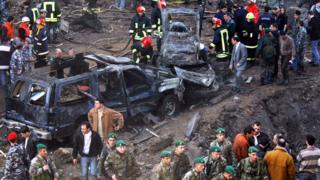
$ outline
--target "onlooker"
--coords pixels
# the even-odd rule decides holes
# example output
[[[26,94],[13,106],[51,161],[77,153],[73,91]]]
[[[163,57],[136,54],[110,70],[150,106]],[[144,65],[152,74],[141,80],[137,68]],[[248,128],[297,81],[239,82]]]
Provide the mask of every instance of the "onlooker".
[[[298,179],[301,180],[316,180],[317,178],[316,172],[317,173],[319,169],[320,149],[314,146],[316,141],[316,139],[314,136],[310,135],[306,135],[306,145],[307,145],[306,149],[301,150],[298,155],[297,158],[298,164],[299,162],[298,175]]]
[[[104,103],[102,99],[97,99],[93,102],[95,103],[94,108],[91,109],[88,114],[88,119],[92,126],[92,130],[96,131],[100,136],[103,140],[104,139],[106,135],[114,131],[119,131],[124,125],[124,121],[123,116],[121,113],[109,108],[105,107],[103,103]]]
[[[319,66],[320,64],[320,55],[318,49],[319,42],[320,38],[320,30],[319,32],[320,26],[320,18],[319,16],[315,16],[314,12],[310,11],[309,14],[310,22],[309,20],[308,28],[308,32],[310,36],[311,45],[312,53],[312,65],[317,66]]]
[[[287,85],[289,82],[289,77],[288,68],[289,62],[295,55],[295,46],[294,41],[291,37],[287,35],[285,31],[281,31],[280,34],[280,41],[279,39],[280,47],[281,65],[281,69],[283,77],[283,79],[280,83],[280,85]]]
[[[276,23],[273,23],[270,27],[272,35],[275,39],[276,41],[275,50],[276,48],[275,64],[273,74],[274,72],[273,76],[273,80],[276,81],[278,77],[278,68],[280,53],[280,48],[279,41],[280,33],[278,29],[278,27]]]
[[[298,32],[299,30],[299,26],[301,19],[300,20],[301,12],[302,11],[296,10],[294,15],[294,19],[292,25],[291,24],[292,28],[291,36],[295,41]]]
[[[21,144],[17,144],[17,133],[15,132],[10,132],[7,136],[7,140],[8,140],[10,144],[10,148],[7,154],[4,166],[4,177],[1,179],[18,180],[25,180],[27,176],[28,168],[30,164],[30,160],[24,149]]]
[[[236,83],[235,91],[237,92],[241,92],[242,84],[243,83],[242,76],[243,73],[246,68],[247,62],[247,49],[244,44],[241,43],[239,37],[235,36],[233,36],[231,41],[234,47],[233,48],[232,54],[229,67],[230,69],[235,71]]]
[[[295,172],[295,167],[294,162],[292,157],[287,151],[285,147],[286,145],[286,141],[283,137],[279,137],[278,140],[277,145],[274,150],[270,151],[265,155],[264,160],[268,170],[269,178],[273,180],[294,180],[296,179]]]
[[[88,170],[90,166],[90,175],[92,176],[96,176],[97,170],[97,159],[98,155],[100,155],[103,145],[100,136],[94,131],[93,131],[91,126],[89,122],[86,121],[81,123],[81,133],[76,133],[74,138],[73,147],[73,161],[74,165],[77,164],[77,156],[79,153],[81,157],[80,161],[81,169],[81,179],[84,180],[88,180]]]
[[[21,133],[22,138],[23,136],[22,143],[23,147],[25,148],[26,152],[31,160],[37,155],[37,150],[36,146],[39,140],[38,139],[37,135],[30,130],[27,126],[23,126],[20,131]]]
[[[268,143],[270,140],[267,134],[263,132],[261,132],[262,126],[261,122],[257,121],[255,122],[254,122],[252,126],[255,132],[254,131],[254,136],[252,136],[249,140],[250,146],[255,146],[260,144],[262,140],[266,140]]]
[[[249,138],[253,136],[254,132],[254,129],[250,126],[248,126],[244,128],[243,133],[240,133],[236,135],[234,139],[233,150],[237,158],[238,162],[244,158],[248,157],[249,139]]]
[[[285,31],[285,32],[287,31],[288,17],[286,14],[286,9],[283,7],[280,8],[280,13],[277,19],[278,27],[279,31]]]
[[[188,157],[185,153],[186,149],[185,145],[186,145],[185,141],[180,140],[176,140],[175,145],[175,149],[174,149],[172,161],[174,165],[173,169],[174,173],[174,179],[182,179],[184,175],[191,167],[190,162]]]
[[[295,72],[299,75],[303,72],[304,72],[304,67],[303,63],[305,50],[305,46],[307,39],[307,34],[306,30],[302,21],[300,21],[299,26],[299,30],[296,36],[295,42],[296,54],[295,58],[293,62],[293,68]]]
[[[59,174],[55,164],[49,157],[47,152],[47,148],[46,145],[42,144],[37,144],[37,147],[38,155],[32,159],[30,167],[29,172],[31,176],[32,180],[58,180],[59,178]]]
[[[111,152],[115,151],[116,146],[115,148],[116,143],[117,135],[116,133],[109,133],[107,137],[108,137],[104,144],[102,151],[99,158],[97,171],[97,175],[98,179],[102,179],[103,176],[107,176],[106,172],[105,171],[105,167],[107,167],[107,160],[106,162],[107,157],[111,154]],[[110,178],[112,177],[108,177],[106,178]]]
[[[266,28],[269,28],[271,25],[272,24],[276,21],[275,20],[269,12],[270,8],[271,7],[265,6],[264,8],[264,12],[259,18],[258,24],[259,26],[260,32],[263,24],[264,24]]]

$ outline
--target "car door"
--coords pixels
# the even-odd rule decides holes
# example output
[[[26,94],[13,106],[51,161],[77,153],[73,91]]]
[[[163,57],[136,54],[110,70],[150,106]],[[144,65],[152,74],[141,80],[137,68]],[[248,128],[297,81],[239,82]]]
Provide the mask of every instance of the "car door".
[[[123,69],[123,77],[126,90],[127,98],[129,109],[130,114],[131,116],[135,116],[138,114],[143,113],[147,113],[155,111],[159,100],[160,98],[158,94],[156,93],[155,88],[152,83],[140,69],[134,68]]]
[[[110,108],[114,109],[120,112],[126,117],[128,117],[127,101],[125,91],[121,77],[121,73],[117,70],[113,69],[108,69],[103,71],[98,74],[98,78],[99,96],[103,99],[106,106]]]

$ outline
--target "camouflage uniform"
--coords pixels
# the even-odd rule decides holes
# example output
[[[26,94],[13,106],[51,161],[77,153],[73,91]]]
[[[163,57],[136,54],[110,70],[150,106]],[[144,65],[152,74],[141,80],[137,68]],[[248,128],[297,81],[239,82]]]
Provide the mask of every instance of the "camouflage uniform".
[[[29,47],[24,46],[22,52],[23,62],[24,66],[24,70],[30,72],[32,69],[32,65],[33,67],[32,61],[31,61],[33,53],[32,52],[32,45],[29,45]]]
[[[23,65],[24,67],[23,60],[22,51],[18,50],[15,50],[12,55],[11,57],[10,64],[10,76],[11,82],[12,84],[14,80],[16,75],[20,75],[23,72]],[[20,70],[21,73],[19,74],[18,74]]]
[[[174,176],[173,171],[173,163],[170,164],[170,166],[166,167],[163,166],[162,162],[158,164],[157,164],[153,171],[153,175],[152,180],[175,180],[173,174]]]
[[[52,180],[54,176],[55,177],[59,177],[58,171],[53,161],[49,158],[44,158],[38,155],[32,159],[30,167],[29,172],[31,176],[32,180]],[[48,165],[49,166],[49,170],[48,171],[44,171],[43,168],[44,165]]]
[[[226,180],[225,176],[224,178],[224,173],[220,173],[215,176],[211,178],[213,179],[210,180]]]
[[[238,165],[238,170],[239,176],[241,180],[261,180],[268,179],[266,165],[265,167],[264,161],[258,158],[256,163],[252,163],[249,161],[249,157],[246,158],[241,160]]]
[[[209,156],[205,158],[206,166],[205,172],[207,177],[207,179],[212,179],[212,178],[220,173],[224,172],[225,167],[227,166],[226,159],[224,157],[220,157],[218,160],[214,160]]]
[[[189,171],[191,167],[189,159],[187,155],[186,154],[176,155],[174,151],[171,153],[173,154],[172,161],[174,165],[173,166],[174,176],[175,178],[173,179],[182,179],[182,178],[187,171],[188,173],[188,169]]]
[[[99,161],[97,167],[97,176],[104,176],[105,174],[105,167],[107,167],[107,162],[106,160],[109,155],[115,150],[115,147],[111,148],[108,144],[104,144],[104,146],[101,152]]]
[[[27,178],[28,167],[30,163],[30,160],[26,152],[21,144],[14,144],[13,146],[12,144],[7,154],[4,167],[4,175],[3,179],[6,180],[6,179],[11,180],[23,180],[27,179],[26,176]]]
[[[125,152],[125,154],[121,154],[116,151],[113,151],[107,158],[106,162],[107,168],[107,173],[110,177],[115,174],[117,179],[118,180],[134,180],[141,175],[141,172],[139,167],[134,157],[134,155],[128,152]]]
[[[198,173],[193,169],[189,171],[184,175],[184,176],[182,180],[206,180],[206,177],[204,172]]]
[[[215,140],[210,143],[210,147],[213,146],[217,146],[221,148],[222,152],[222,154],[221,154],[226,160],[228,165],[231,165],[236,166],[237,164],[237,160],[235,155],[232,149],[232,143],[227,139],[226,138],[222,144],[221,144],[216,140]]]
[[[0,0],[0,25],[1,25],[7,20],[8,14],[8,7],[7,3],[8,4],[7,0]]]

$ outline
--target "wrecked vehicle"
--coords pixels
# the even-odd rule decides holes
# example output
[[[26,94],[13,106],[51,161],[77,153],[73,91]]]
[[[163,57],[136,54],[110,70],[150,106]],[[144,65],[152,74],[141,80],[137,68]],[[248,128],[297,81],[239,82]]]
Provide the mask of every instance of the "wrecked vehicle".
[[[106,106],[115,109],[123,114],[127,123],[139,115],[149,113],[158,114],[162,116],[171,116],[177,113],[184,89],[181,80],[169,72],[162,71],[156,68],[150,69],[143,69],[136,65],[132,64],[130,59],[123,57],[117,58],[112,56],[88,54],[82,57],[82,64],[86,64],[79,73],[79,61],[76,66],[68,66],[63,69],[64,75],[63,79],[58,79],[54,76],[50,75],[48,67],[38,69],[32,73],[17,77],[9,91],[9,95],[6,101],[6,114],[2,121],[3,124],[10,129],[18,129],[23,125],[28,125],[41,139],[50,140],[55,139],[62,140],[71,136],[78,127],[82,121],[86,121],[88,112],[94,105],[92,98],[100,98],[104,99]],[[75,71],[71,68],[77,68],[78,74],[70,73]]]
[[[209,64],[199,57],[199,52],[204,45],[200,43],[200,18],[199,13],[192,9],[182,8],[169,8],[164,10],[162,14],[163,26],[163,36],[161,50],[158,59],[160,66],[164,66],[169,68],[180,78],[186,81],[186,90],[191,89],[195,95],[194,89],[189,88],[189,83],[193,88],[194,84],[199,87],[195,89],[202,88],[215,92],[219,90],[219,85],[216,79],[215,71],[213,69],[210,64]]]

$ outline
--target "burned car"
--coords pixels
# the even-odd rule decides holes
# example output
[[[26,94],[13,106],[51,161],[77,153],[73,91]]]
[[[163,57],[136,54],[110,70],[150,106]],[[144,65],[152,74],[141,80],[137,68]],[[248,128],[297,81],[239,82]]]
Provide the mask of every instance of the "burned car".
[[[126,119],[126,123],[130,121],[142,113],[150,113],[170,116],[175,114],[178,110],[179,104],[181,102],[184,89],[181,80],[171,73],[154,68],[150,69],[143,69],[136,65],[132,64],[130,59],[122,57],[116,58],[112,56],[88,54],[84,56],[82,64],[87,64],[86,69],[77,74],[69,74],[73,71],[72,66],[64,68],[64,77],[58,80],[55,76],[51,76],[47,68],[41,68],[32,73],[17,77],[9,91],[9,95],[6,101],[6,114],[2,122],[6,127],[19,129],[20,126],[27,125],[42,139],[48,140],[57,139],[64,139],[71,136],[78,127],[81,122],[87,120],[87,113],[93,106],[93,98],[104,98],[105,105],[122,113]]]
[[[168,67],[180,78],[184,80],[186,86],[186,90],[191,94],[196,94],[195,90],[203,91],[204,88],[206,91],[215,92],[219,90],[219,84],[216,79],[216,74],[210,64],[199,58],[200,47],[205,45],[200,43],[200,19],[199,12],[192,9],[184,8],[168,8],[163,11],[162,15],[163,25],[163,36],[161,50],[158,58],[159,66]]]

